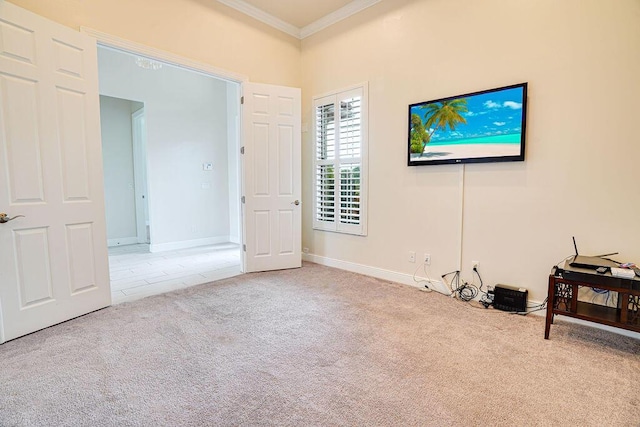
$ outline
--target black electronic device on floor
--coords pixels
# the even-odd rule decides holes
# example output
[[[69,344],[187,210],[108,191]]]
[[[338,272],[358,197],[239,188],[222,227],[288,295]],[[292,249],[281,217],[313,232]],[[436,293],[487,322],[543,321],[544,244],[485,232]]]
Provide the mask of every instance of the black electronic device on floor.
[[[500,310],[514,312],[527,312],[527,306],[528,290],[499,284],[494,287],[494,307]]]

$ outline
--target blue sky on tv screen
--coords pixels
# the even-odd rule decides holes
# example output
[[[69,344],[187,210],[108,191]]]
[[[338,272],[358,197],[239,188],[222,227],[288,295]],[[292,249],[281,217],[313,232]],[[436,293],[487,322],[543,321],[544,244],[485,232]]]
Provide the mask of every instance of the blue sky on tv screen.
[[[467,101],[468,112],[462,114],[467,123],[458,124],[452,132],[448,127],[444,130],[438,129],[432,134],[431,139],[433,143],[466,139],[504,135],[520,134],[522,122],[523,92],[522,87],[504,90],[466,97]],[[426,121],[424,115],[426,111],[418,106],[413,106],[411,112],[419,115],[424,123]]]

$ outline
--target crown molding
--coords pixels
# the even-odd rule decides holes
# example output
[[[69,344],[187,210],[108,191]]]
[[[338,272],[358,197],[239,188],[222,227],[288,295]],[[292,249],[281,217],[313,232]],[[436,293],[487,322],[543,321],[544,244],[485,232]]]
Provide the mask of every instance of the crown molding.
[[[299,39],[303,39],[378,3],[383,0],[354,0],[341,8],[333,12],[302,28],[299,28],[272,15],[242,0],[219,0],[217,1],[251,17]]]
[[[353,0],[352,2],[335,11],[300,29],[300,38],[303,39],[324,29],[357,13],[380,2],[381,0]]]
[[[299,39],[301,39],[300,28],[286,22],[242,0],[219,0],[217,1],[251,17],[275,28]]]

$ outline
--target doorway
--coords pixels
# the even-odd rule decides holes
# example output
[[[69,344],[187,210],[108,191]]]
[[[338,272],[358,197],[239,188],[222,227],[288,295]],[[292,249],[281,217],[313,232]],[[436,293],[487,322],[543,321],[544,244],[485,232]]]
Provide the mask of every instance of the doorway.
[[[149,243],[147,229],[148,225],[146,187],[146,164],[144,142],[144,104],[136,101],[100,95],[100,108],[105,196],[105,212],[107,227],[107,241],[109,247],[129,245],[139,243]]]
[[[150,229],[147,186],[146,131],[144,105],[131,114],[133,157],[134,186],[136,197],[136,215],[137,243],[142,244],[150,244]]]
[[[240,232],[239,127],[239,84],[115,49],[98,46],[98,59],[101,101],[129,103],[130,155],[117,157],[121,167],[107,165],[112,156],[106,155],[109,149],[105,146],[105,179],[107,228],[111,234],[109,211],[124,212],[120,206],[110,206],[108,172],[116,169],[120,183],[119,197],[133,193],[135,202],[128,206],[130,228],[135,238],[117,241],[110,235],[110,263],[113,303],[135,295],[147,296],[154,288],[159,292],[206,282],[218,277],[222,269],[227,277],[241,273]],[[101,112],[103,134],[119,129]]]

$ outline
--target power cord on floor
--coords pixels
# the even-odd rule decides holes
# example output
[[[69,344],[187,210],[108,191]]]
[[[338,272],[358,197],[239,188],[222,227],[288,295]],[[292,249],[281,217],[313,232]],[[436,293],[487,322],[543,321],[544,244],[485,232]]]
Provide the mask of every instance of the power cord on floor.
[[[548,298],[548,296],[542,303],[533,305],[528,305],[527,307],[527,311],[521,312],[510,312],[510,314],[516,314],[525,316],[534,312],[545,310],[547,308]]]
[[[431,278],[429,273],[427,270],[427,264],[428,263],[424,262],[417,267],[413,274],[413,279],[415,283],[419,285],[424,284],[424,291],[429,292],[435,291],[443,293],[437,289],[432,285],[436,282]],[[420,268],[422,268],[425,275],[426,275],[427,279],[420,279],[415,276]]]

